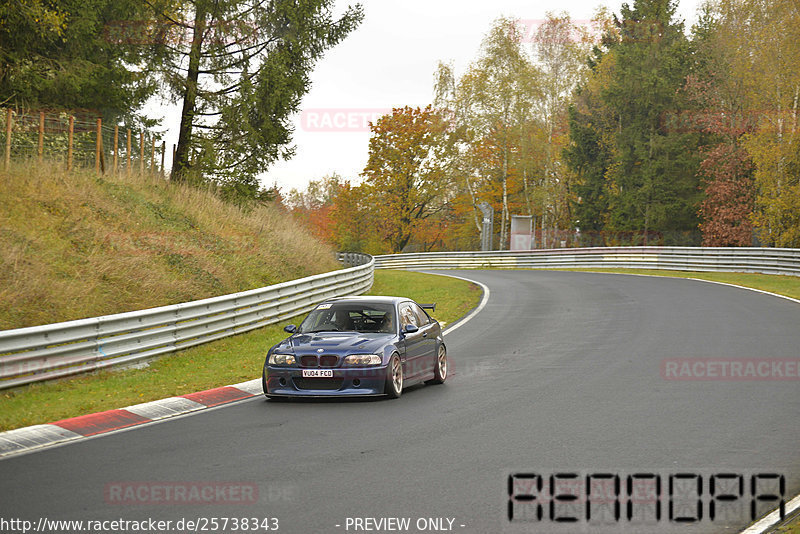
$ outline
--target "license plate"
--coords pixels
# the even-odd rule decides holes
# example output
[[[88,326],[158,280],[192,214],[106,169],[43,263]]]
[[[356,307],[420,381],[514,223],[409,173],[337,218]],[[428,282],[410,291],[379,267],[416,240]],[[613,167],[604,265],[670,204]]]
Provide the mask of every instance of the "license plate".
[[[333,378],[333,370],[327,370],[317,369],[305,370],[305,369],[301,371],[304,378]]]

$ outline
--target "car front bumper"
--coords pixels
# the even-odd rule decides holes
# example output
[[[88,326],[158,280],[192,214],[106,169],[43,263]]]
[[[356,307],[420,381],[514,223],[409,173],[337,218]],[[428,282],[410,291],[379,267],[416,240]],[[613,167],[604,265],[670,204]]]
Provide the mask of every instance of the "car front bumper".
[[[289,396],[312,397],[384,395],[387,371],[387,365],[359,368],[333,368],[333,378],[303,378],[302,373],[303,368],[295,367],[268,366],[264,368],[263,380],[264,392],[267,396]]]

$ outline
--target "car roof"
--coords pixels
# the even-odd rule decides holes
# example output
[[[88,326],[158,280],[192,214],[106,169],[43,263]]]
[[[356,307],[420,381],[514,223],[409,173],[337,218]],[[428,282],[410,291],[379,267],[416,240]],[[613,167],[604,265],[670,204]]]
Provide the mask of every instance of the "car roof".
[[[331,302],[361,303],[368,304],[398,304],[402,302],[411,301],[411,299],[403,297],[383,296],[353,296],[351,297],[337,297],[325,300],[326,303]]]

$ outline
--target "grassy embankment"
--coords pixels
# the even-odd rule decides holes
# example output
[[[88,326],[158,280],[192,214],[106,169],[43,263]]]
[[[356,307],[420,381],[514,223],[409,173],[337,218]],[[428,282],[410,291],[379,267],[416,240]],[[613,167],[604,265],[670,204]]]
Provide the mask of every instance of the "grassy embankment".
[[[166,305],[259,287],[339,268],[331,251],[279,210],[266,205],[245,212],[222,201],[211,193],[150,178],[101,177],[81,170],[66,176],[55,167],[19,165],[0,176],[0,330]],[[289,321],[160,358],[145,368],[109,371],[0,391],[0,431],[85,414],[258,378],[266,349],[286,335],[281,327]],[[423,302],[438,302],[436,317],[445,323],[453,322],[479,302],[481,289],[461,280],[397,271],[378,271],[372,294],[405,295]]]
[[[246,290],[338,268],[331,249],[317,241],[310,233],[290,219],[283,210],[264,205],[245,212],[206,191],[170,183],[156,178],[98,176],[86,171],[75,171],[68,175],[54,165],[16,164],[10,172],[0,171],[0,329],[23,327],[165,305]]]

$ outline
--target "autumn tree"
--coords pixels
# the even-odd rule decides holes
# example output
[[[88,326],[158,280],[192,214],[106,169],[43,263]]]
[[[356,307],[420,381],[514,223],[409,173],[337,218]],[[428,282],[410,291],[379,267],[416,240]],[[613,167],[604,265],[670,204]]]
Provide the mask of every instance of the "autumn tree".
[[[330,210],[331,230],[333,241],[339,251],[362,252],[372,254],[382,254],[393,252],[382,238],[380,231],[383,220],[381,214],[374,204],[374,200],[371,196],[371,191],[365,185],[355,186],[344,180],[334,200]]]
[[[381,234],[392,252],[400,252],[407,246],[415,231],[424,221],[444,208],[448,189],[448,182],[441,164],[446,124],[441,117],[429,106],[424,109],[407,107],[393,109],[392,114],[383,116],[370,125],[369,158],[363,173],[365,180],[364,187],[369,194],[372,209],[380,211],[382,221]]]
[[[477,166],[472,148],[476,133],[470,126],[470,103],[464,96],[452,65],[440,62],[435,73],[434,94],[434,105],[437,110],[449,119],[449,127],[446,131],[445,151],[442,155],[446,160],[446,167],[453,192],[453,201],[451,205],[456,217],[460,220],[457,231],[468,244],[465,249],[475,248],[481,228],[478,192],[480,178],[475,175]]]
[[[510,214],[510,193],[515,193],[512,174],[515,167],[514,156],[523,137],[522,130],[531,127],[530,122],[537,97],[541,94],[538,84],[539,73],[524,50],[519,26],[515,20],[501,18],[496,21],[484,39],[481,53],[470,74],[462,79],[462,91],[471,104],[471,124],[481,139],[478,148],[483,150],[485,156],[477,160],[483,174],[499,185],[499,194],[501,199],[499,249],[505,249],[509,238]]]
[[[717,6],[720,30],[726,34],[726,41],[731,50],[738,51],[736,61],[731,65],[733,77],[740,81],[747,101],[748,111],[756,123],[754,131],[743,134],[741,142],[754,161],[755,204],[753,221],[761,241],[768,245],[784,247],[800,247],[800,132],[798,128],[798,108],[800,104],[800,70],[797,66],[797,59],[800,55],[800,10],[795,0],[726,0]]]
[[[725,27],[707,3],[698,23],[693,29],[694,45],[694,72],[687,77],[685,89],[691,106],[673,118],[674,127],[695,130],[707,134],[701,141],[701,152],[703,159],[699,167],[700,185],[704,195],[698,211],[704,246],[749,246],[752,242],[752,220],[754,204],[753,160],[742,144],[742,136],[755,128],[755,122],[749,112],[742,80],[733,75],[733,64],[738,61],[736,51],[730,48],[730,32],[739,33],[743,28]]]
[[[290,210],[293,216],[308,226],[317,237],[332,244],[335,240],[332,212],[337,197],[345,186],[346,182],[342,177],[334,173],[319,180],[311,180],[303,191],[293,188],[286,196],[284,203]]]
[[[752,177],[753,163],[748,153],[739,144],[722,142],[708,152],[700,167],[699,173],[703,180],[705,196],[700,206],[700,212],[703,218],[700,227],[703,233],[703,246],[749,246],[752,242],[752,228],[751,219],[753,211],[754,190]]]
[[[751,244],[753,227],[763,243],[780,246],[797,246],[800,242],[800,186],[798,176],[797,106],[800,89],[800,74],[792,57],[800,52],[797,8],[789,2],[763,2],[759,0],[716,0],[705,3],[700,22],[694,29],[696,72],[687,79],[687,92],[699,107],[677,122],[682,126],[709,133],[700,170],[705,198],[700,206],[704,244],[714,246],[746,246]]]

